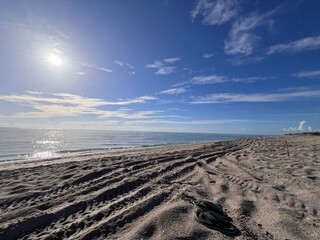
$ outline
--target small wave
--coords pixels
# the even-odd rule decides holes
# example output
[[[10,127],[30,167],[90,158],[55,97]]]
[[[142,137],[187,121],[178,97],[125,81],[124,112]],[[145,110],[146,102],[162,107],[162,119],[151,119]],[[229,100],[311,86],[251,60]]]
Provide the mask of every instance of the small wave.
[[[132,148],[128,146],[114,146],[116,147],[100,148],[89,148],[79,149],[65,150],[57,151],[57,153],[64,154],[73,153],[90,152],[104,151],[108,151],[116,149],[123,149]]]
[[[149,147],[162,146],[167,144],[142,144],[144,145],[140,145],[140,147],[145,148],[145,147]]]
[[[109,149],[107,148],[86,148],[84,149],[74,149],[57,151],[57,153],[63,154],[72,153],[82,152],[86,152],[101,151]]]
[[[10,161],[21,160],[25,159],[25,156],[28,154],[22,154],[16,155],[18,154],[13,154],[11,155],[1,155],[0,158],[0,162],[6,162]]]
[[[26,153],[23,154],[14,154],[0,155],[0,158],[17,157],[20,157],[28,154]]]
[[[164,142],[166,143],[151,144],[144,144],[139,146],[142,147],[149,147],[164,146],[176,144],[184,144],[184,142],[171,142],[173,143],[169,142]]]

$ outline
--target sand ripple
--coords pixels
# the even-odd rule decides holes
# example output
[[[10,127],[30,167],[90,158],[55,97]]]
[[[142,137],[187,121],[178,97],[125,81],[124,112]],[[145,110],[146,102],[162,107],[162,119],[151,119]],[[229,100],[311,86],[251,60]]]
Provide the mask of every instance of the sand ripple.
[[[232,239],[222,233],[206,228],[194,220],[195,208],[191,202],[195,200],[207,199],[221,205],[225,212],[233,219],[233,223],[242,233],[236,239],[320,239],[319,199],[320,195],[319,179],[320,175],[320,136],[285,136],[267,138],[252,138],[208,144],[181,145],[115,153],[107,156],[91,156],[80,160],[76,157],[39,162],[27,162],[13,165],[9,163],[0,165],[0,239],[174,239]],[[284,143],[284,139],[288,140],[291,156],[287,157]]]

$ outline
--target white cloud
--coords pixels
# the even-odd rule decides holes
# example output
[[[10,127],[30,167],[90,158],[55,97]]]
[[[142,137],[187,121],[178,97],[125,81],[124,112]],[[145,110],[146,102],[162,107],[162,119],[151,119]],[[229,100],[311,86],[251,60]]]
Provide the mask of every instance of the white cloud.
[[[214,56],[216,54],[214,53],[205,53],[201,56],[204,58],[210,58]]]
[[[267,115],[274,116],[287,116],[285,117],[290,116],[288,117],[297,116],[320,116],[320,112],[310,113],[304,113],[298,112],[300,113],[279,113],[269,114]]]
[[[171,64],[176,62],[180,60],[180,58],[178,57],[174,57],[176,58],[167,58],[163,60],[165,62]]]
[[[174,85],[174,87],[177,87],[191,84],[193,85],[197,85],[214,84],[228,82],[253,82],[259,80],[264,80],[273,78],[275,77],[256,77],[258,76],[252,77],[234,78],[230,77],[217,75],[216,74],[212,74],[210,75],[204,75],[196,76],[187,81],[181,82]]]
[[[310,87],[306,86],[301,86],[297,87],[291,87],[281,88],[274,91],[276,92],[299,92],[306,91],[310,90]]]
[[[78,105],[82,105],[88,107],[95,107],[107,105],[126,105],[136,103],[145,103],[148,101],[155,100],[158,98],[151,96],[143,96],[131,99],[125,99],[117,101],[107,101],[100,99],[84,97],[79,95],[64,93],[53,93],[49,94],[46,94],[46,96],[39,96],[39,94],[35,95],[12,95],[0,96],[0,100],[12,102],[31,103],[38,102],[42,102],[52,104],[59,104]]]
[[[77,72],[77,75],[84,76],[86,75],[86,72]]]
[[[228,60],[232,63],[230,64],[237,65],[249,64],[253,63],[258,62],[264,59],[266,57],[257,55],[255,56],[239,55],[237,55]]]
[[[115,59],[114,63],[120,66],[123,66],[125,64],[123,62],[116,60]]]
[[[192,84],[197,84],[201,85],[205,84],[220,83],[228,81],[228,78],[223,76],[216,75],[212,74],[214,75],[202,76],[197,76],[192,78],[190,82]]]
[[[201,126],[206,125],[221,125],[228,124],[247,123],[253,123],[251,122],[258,123],[268,123],[279,122],[277,121],[271,121],[259,120],[253,119],[255,120],[249,119],[211,119],[191,120],[183,120],[185,121],[179,120],[173,120],[153,119],[143,119],[141,120],[135,120],[130,122],[131,125],[135,125],[135,124],[144,126],[151,125],[159,124],[168,125],[185,125],[183,126],[190,125],[197,125]]]
[[[298,52],[310,50],[320,49],[320,36],[317,36],[313,37],[308,37],[295,41],[287,43],[279,44],[272,46],[269,48],[266,54],[270,55],[273,54],[283,52],[295,53]]]
[[[35,28],[35,29],[39,28],[43,28],[45,26],[38,24],[26,24],[18,22],[14,22],[0,21],[0,25],[4,27],[8,27],[7,26],[11,27],[28,28]]]
[[[44,92],[32,91],[24,91],[27,93],[35,95],[42,95],[43,93]]]
[[[301,121],[299,124],[298,130],[300,131],[304,131],[305,130],[305,126],[307,122],[305,121]]]
[[[136,73],[133,71],[134,67],[130,64],[129,63],[117,60],[116,60],[113,62],[121,67],[123,67],[127,69],[127,73],[131,75],[133,75]]]
[[[93,64],[84,63],[80,64],[85,67],[97,70],[106,72],[111,73],[112,71],[112,70],[107,68],[98,66]]]
[[[127,67],[131,69],[135,69],[134,68],[131,64],[127,63],[126,62]]]
[[[170,74],[174,72],[176,68],[175,66],[169,65],[167,64],[172,64],[180,60],[179,56],[174,58],[167,58],[162,61],[157,60],[155,61],[151,64],[146,65],[147,68],[154,68],[158,70],[154,73],[156,74],[165,75]]]
[[[161,93],[159,94],[166,94],[170,95],[179,94],[183,93],[187,91],[185,88],[181,87],[179,88],[174,88],[159,92]]]
[[[204,96],[197,97],[190,103],[197,104],[201,104],[220,103],[243,102],[272,102],[289,101],[296,100],[300,98],[309,98],[320,97],[320,90],[307,90],[305,91],[286,92],[266,93],[243,94],[241,93],[221,93],[211,94]]]
[[[175,67],[173,66],[167,66],[163,64],[163,63],[159,61],[155,61],[153,64],[149,64],[145,66],[148,68],[152,68],[159,69],[154,73],[157,74],[164,75],[173,73],[175,71]]]
[[[235,78],[231,78],[230,81],[233,82],[253,82],[263,80],[269,79],[273,79],[277,78],[272,76],[270,77],[261,77],[253,76],[255,77],[251,77]]]
[[[95,115],[99,118],[124,118],[128,119],[141,118],[146,118],[151,116],[156,117],[155,114],[161,113],[158,111],[145,111],[135,112],[128,110],[127,112],[123,109],[111,111],[97,109],[101,107],[113,105],[114,106],[121,106],[140,103],[141,104],[158,99],[156,97],[150,96],[143,96],[131,99],[124,99],[117,101],[106,101],[102,99],[84,97],[79,95],[63,93],[39,94],[30,94],[32,93],[24,95],[4,95],[0,96],[0,100],[4,101],[17,103],[34,109],[34,111],[17,113],[12,117],[27,118],[39,118],[62,117],[68,116]]]
[[[315,70],[317,71],[313,71],[299,72],[292,75],[293,76],[301,78],[306,78],[304,77],[311,78],[320,77],[320,70]]]
[[[250,55],[254,50],[257,44],[260,39],[260,37],[255,34],[254,31],[257,28],[264,25],[269,25],[274,22],[269,18],[276,12],[276,9],[261,15],[253,14],[247,17],[238,19],[233,25],[230,31],[228,40],[225,41],[225,50],[226,54],[233,55],[237,54]]]
[[[199,14],[202,18],[202,22],[203,24],[212,25],[220,25],[230,20],[237,15],[240,9],[239,4],[237,0],[216,0],[212,1],[206,0],[199,0],[197,3],[196,7],[192,10],[191,15],[192,19],[195,19]]]
[[[285,128],[282,130],[289,132],[299,132],[312,131],[312,127],[310,126],[305,125],[307,124],[307,121],[304,120],[300,122],[298,126],[299,127],[293,127]]]
[[[125,66],[131,69],[134,69],[134,67],[130,64],[129,63],[117,60],[115,60],[114,63],[122,67]]]

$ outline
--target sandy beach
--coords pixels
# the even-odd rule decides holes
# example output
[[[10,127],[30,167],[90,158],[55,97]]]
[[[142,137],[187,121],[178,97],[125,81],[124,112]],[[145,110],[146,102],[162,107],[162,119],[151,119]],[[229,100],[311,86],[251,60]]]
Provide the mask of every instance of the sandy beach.
[[[199,144],[175,145],[129,151],[120,151],[107,154],[38,161],[8,162],[0,164],[0,239],[185,239],[320,239],[320,209],[319,205],[320,189],[319,185],[320,171],[320,136],[286,136],[259,138],[251,138],[222,142]],[[233,225],[239,230],[239,234],[232,236],[207,228],[195,220],[196,208],[192,201],[208,200],[221,206],[223,210],[233,221]],[[286,154],[285,139],[289,142],[290,157]]]

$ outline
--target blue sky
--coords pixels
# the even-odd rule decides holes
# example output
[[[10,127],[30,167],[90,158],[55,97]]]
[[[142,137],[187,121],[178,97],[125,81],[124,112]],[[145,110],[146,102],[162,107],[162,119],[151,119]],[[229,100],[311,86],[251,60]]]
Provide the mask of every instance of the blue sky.
[[[116,0],[112,1],[0,1],[0,126],[5,127],[100,129],[195,132],[279,134],[288,132],[316,130],[320,129],[320,22],[320,2],[316,0],[258,1],[236,0],[193,0],[133,1]]]

